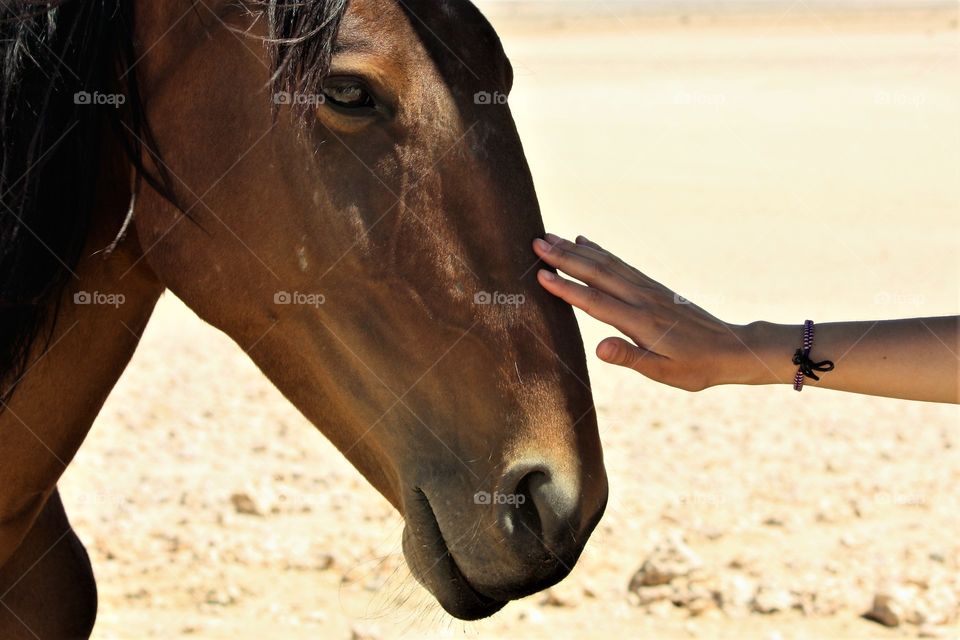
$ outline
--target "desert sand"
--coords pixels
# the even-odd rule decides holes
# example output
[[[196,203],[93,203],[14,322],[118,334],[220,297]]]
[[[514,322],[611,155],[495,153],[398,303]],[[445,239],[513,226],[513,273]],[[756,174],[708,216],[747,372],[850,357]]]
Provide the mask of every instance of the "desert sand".
[[[611,488],[609,508],[571,576],[549,592],[531,596],[476,624],[452,620],[409,576],[400,553],[401,518],[255,368],[243,351],[169,295],[162,300],[135,356],[60,485],[69,514],[91,553],[102,596],[95,638],[723,638],[960,637],[960,408],[779,387],[717,388],[693,395],[602,364],[588,354]],[[568,236],[583,233],[728,321],[816,321],[956,314],[960,308],[960,59],[956,10],[845,14],[800,3],[756,14],[649,13],[623,17],[607,4],[591,12],[490,9],[517,72],[511,102],[536,181],[548,230]],[[898,625],[890,628],[861,617],[879,593],[892,597]],[[610,331],[589,318],[580,317],[588,350]]]

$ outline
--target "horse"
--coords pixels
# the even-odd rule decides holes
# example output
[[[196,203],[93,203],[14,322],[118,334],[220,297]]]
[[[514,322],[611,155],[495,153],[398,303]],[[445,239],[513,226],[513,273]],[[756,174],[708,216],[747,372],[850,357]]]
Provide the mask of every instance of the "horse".
[[[582,342],[572,309],[539,288],[530,242],[545,233],[534,185],[507,99],[513,83],[513,71],[494,28],[469,0],[8,0],[1,10],[3,87],[0,96],[0,359],[0,638],[88,637],[96,620],[97,592],[89,558],[68,520],[56,486],[131,356],[159,298],[168,290],[243,348],[263,373],[403,517],[402,549],[412,574],[450,615],[467,621],[492,615],[508,602],[551,586],[569,574],[602,514],[607,500],[607,481]]]

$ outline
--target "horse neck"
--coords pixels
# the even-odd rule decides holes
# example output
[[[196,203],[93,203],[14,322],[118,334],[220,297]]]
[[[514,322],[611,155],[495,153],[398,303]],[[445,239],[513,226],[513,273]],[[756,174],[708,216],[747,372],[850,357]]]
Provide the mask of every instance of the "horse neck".
[[[132,356],[163,287],[147,266],[133,229],[107,255],[103,250],[113,242],[124,221],[129,202],[130,167],[119,152],[102,156],[96,201],[82,255],[60,299],[50,333],[43,334],[32,347],[30,364],[5,407],[0,404],[0,523],[28,516],[54,488],[59,477],[76,452],[110,392]],[[0,562],[2,566],[5,543],[0,525]]]

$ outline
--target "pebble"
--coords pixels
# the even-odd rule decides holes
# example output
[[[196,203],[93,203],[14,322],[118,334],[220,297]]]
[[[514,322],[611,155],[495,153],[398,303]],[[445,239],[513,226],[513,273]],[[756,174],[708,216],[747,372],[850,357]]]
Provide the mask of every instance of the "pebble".
[[[885,593],[879,593],[875,595],[871,608],[862,615],[867,619],[888,627],[898,627],[901,623],[903,614],[901,605],[889,594]]]
[[[556,589],[548,589],[543,593],[539,603],[541,606],[545,606],[561,608],[573,608],[577,606],[577,602],[572,592],[562,592]]]
[[[680,534],[674,534],[667,541],[656,546],[652,553],[646,558],[640,568],[631,579],[628,589],[633,592],[644,587],[667,585],[675,579],[686,576],[702,566],[701,560],[685,542]]]
[[[797,600],[794,594],[787,590],[778,588],[761,587],[756,593],[751,604],[751,608],[755,613],[768,614],[787,611],[793,608],[797,604]]]
[[[379,630],[373,627],[359,625],[351,627],[351,640],[380,640],[380,635]]]
[[[932,625],[922,625],[918,630],[918,637],[923,638],[949,638],[950,636],[949,631],[945,628]],[[958,637],[960,637],[960,632],[958,632]]]
[[[731,610],[744,611],[750,608],[752,602],[757,589],[756,583],[743,575],[735,575],[725,580],[719,592],[720,607],[726,610]]]
[[[262,515],[253,499],[247,493],[235,493],[230,496],[230,500],[236,512],[240,514],[249,515],[260,516]]]

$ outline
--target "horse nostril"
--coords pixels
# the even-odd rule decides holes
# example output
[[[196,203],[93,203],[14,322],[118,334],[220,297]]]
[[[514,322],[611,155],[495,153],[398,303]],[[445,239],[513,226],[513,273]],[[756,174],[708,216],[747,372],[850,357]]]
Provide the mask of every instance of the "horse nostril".
[[[576,536],[580,513],[578,492],[558,480],[548,467],[537,465],[512,470],[506,474],[504,488],[512,492],[501,498],[499,508],[502,526],[509,537],[520,541],[534,535],[541,545],[551,549],[557,546],[564,546],[569,539]]]
[[[539,489],[543,482],[548,481],[548,477],[545,472],[537,470],[529,473],[521,477],[514,490],[512,497],[508,496],[507,503],[513,502],[507,509],[502,510],[508,533],[523,535],[530,533],[540,539],[544,537],[540,509],[534,496],[534,491]]]

